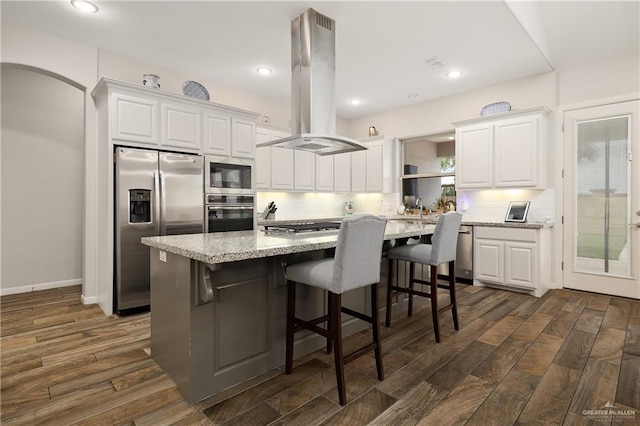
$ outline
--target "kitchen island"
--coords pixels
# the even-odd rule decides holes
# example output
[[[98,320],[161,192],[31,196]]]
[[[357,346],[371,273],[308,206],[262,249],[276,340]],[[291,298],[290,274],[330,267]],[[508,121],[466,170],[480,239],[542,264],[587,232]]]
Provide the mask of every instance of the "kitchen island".
[[[338,230],[301,234],[267,234],[261,230],[249,231],[153,237],[142,238],[142,243],[150,247],[151,289],[151,351],[153,357],[175,381],[181,394],[190,402],[195,402],[284,364],[286,304],[286,282],[283,265],[332,255],[337,242]],[[301,285],[296,302],[298,315],[302,317],[317,317],[323,313],[326,305],[325,294],[319,289]],[[431,224],[397,221],[388,221],[385,232],[386,241],[431,234],[435,226]],[[300,356],[324,346],[326,340],[314,334],[298,332],[295,343],[295,357]],[[362,288],[345,294],[343,301],[345,305],[366,313],[369,288]],[[344,336],[366,327],[361,321],[354,319],[343,323]],[[381,277],[380,299],[384,300],[385,278]],[[381,274],[387,275],[384,261]]]

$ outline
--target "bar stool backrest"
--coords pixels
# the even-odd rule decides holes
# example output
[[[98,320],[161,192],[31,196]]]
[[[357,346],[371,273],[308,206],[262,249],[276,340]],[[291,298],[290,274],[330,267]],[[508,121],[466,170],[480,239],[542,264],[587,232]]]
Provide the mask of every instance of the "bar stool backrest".
[[[330,291],[334,293],[341,293],[353,289],[377,283],[380,281],[380,268],[386,219],[370,215],[361,215],[343,219],[339,231],[334,260],[333,283],[334,288]]]
[[[429,264],[436,266],[447,262],[454,261],[456,257],[458,234],[462,218],[462,214],[455,212],[448,212],[439,216],[432,238],[432,243],[431,258]]]

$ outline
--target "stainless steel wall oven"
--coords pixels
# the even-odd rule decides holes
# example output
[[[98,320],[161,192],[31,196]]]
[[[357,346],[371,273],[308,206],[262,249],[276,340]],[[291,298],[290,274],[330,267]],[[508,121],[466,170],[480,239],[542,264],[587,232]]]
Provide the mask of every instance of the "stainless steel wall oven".
[[[205,224],[205,232],[219,232],[254,230],[255,207],[253,195],[231,194],[205,194],[205,204],[204,208]]]

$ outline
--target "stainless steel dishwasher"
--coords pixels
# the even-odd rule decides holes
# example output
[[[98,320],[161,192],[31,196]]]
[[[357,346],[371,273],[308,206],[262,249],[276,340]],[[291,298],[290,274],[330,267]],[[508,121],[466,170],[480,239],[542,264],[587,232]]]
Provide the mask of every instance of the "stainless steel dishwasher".
[[[464,225],[460,227],[458,238],[455,265],[455,275],[457,279],[468,282],[472,282],[473,278],[473,226]],[[443,264],[438,267],[438,275],[448,276],[448,264]]]

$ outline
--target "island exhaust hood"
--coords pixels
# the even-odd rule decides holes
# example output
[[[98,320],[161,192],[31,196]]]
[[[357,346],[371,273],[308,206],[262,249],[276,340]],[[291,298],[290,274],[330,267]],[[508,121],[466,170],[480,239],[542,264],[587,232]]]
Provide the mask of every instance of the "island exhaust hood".
[[[293,136],[259,144],[258,147],[272,146],[313,152],[318,155],[331,155],[368,149],[364,145],[353,139],[335,135],[336,120],[335,105],[335,21],[311,8],[291,21],[292,81],[291,79],[292,128]]]

